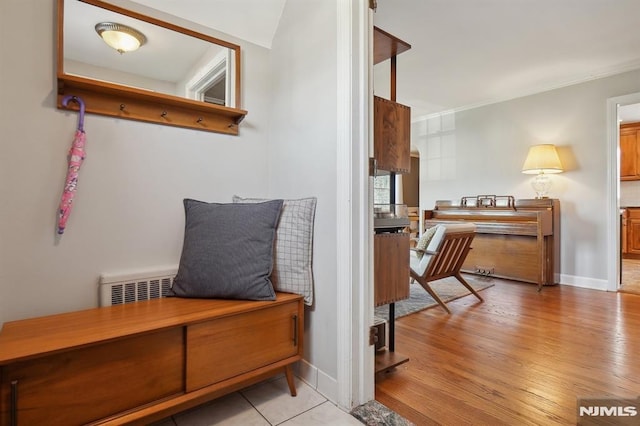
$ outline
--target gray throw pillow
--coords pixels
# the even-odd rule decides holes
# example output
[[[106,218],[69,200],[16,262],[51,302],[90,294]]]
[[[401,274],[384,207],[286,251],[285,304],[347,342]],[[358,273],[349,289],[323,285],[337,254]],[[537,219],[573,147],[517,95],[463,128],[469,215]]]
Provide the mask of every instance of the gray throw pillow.
[[[282,211],[277,228],[275,247],[275,252],[273,272],[271,278],[274,288],[279,291],[299,294],[304,296],[304,303],[311,306],[313,302],[313,287],[312,254],[314,221],[317,199],[313,197],[300,199],[284,200]],[[244,198],[233,196],[233,203],[255,203],[267,201],[265,199],[255,198]]]
[[[207,203],[185,198],[185,231],[183,248],[178,271],[169,295],[182,297],[262,300],[275,300],[275,293],[269,278],[272,271],[274,238],[283,200],[274,200],[257,204],[229,204]]]

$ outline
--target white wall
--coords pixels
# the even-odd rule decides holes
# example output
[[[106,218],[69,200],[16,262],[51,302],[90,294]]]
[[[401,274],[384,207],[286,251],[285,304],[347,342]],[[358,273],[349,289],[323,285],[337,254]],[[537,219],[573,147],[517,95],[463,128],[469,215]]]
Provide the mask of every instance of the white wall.
[[[421,162],[420,209],[431,209],[438,199],[455,199],[482,194],[512,195],[518,198],[533,198],[535,194],[530,185],[531,176],[522,174],[521,168],[530,145],[541,143],[551,143],[557,145],[566,173],[552,176],[553,184],[550,196],[561,200],[561,283],[607,288],[601,284],[607,281],[607,146],[606,99],[640,91],[640,71],[634,71],[496,104],[430,118],[412,124],[412,144],[419,149]]]
[[[0,322],[96,306],[98,277],[101,273],[177,264],[182,246],[183,220],[182,199],[187,196],[208,201],[230,202],[233,194],[267,196],[268,116],[270,101],[267,49],[229,38],[243,48],[243,108],[249,111],[237,137],[91,115],[86,116],[87,158],[80,172],[78,192],[67,230],[57,245],[55,241],[56,212],[66,173],[66,158],[77,122],[77,114],[56,109],[55,50],[55,1],[11,0],[0,3],[0,37],[5,41],[0,44],[0,146],[1,193],[4,203],[0,225]],[[321,199],[321,212],[325,212],[330,202]],[[327,226],[321,213],[319,226],[322,231]],[[25,28],[30,28],[27,36],[17,37]],[[323,193],[310,186],[306,193]],[[194,29],[206,32],[204,28],[192,25]]]
[[[322,392],[334,399],[337,373],[337,364],[336,281],[336,172],[336,3],[323,0],[287,0],[272,46],[271,57],[271,108],[269,142],[269,192],[272,197],[296,198],[314,196],[318,198],[315,226],[313,263],[315,287],[315,304],[306,310],[305,359],[301,374]]]

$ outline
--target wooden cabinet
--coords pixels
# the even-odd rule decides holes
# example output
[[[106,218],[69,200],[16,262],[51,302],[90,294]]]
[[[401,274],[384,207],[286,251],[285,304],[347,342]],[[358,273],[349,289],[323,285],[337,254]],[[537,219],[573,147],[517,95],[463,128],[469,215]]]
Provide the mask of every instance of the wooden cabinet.
[[[631,254],[640,254],[640,210],[630,209],[630,211],[627,228],[628,233],[627,242],[627,252]]]
[[[623,255],[628,254],[628,242],[627,244],[628,238],[628,210],[624,208],[621,212],[621,227],[620,231],[621,235],[621,251]]]
[[[627,258],[631,258],[640,259],[640,208],[626,208],[626,221],[623,215],[623,230],[626,230],[626,241],[623,240],[623,248],[626,248],[626,251],[623,251]]]
[[[405,106],[393,101],[384,99],[379,97],[374,97],[374,151],[378,169],[402,174],[410,172],[411,168],[410,145],[410,120],[411,116],[410,107]]]
[[[620,180],[640,180],[640,123],[627,123],[620,126]]]
[[[408,357],[395,352],[395,302],[406,299],[410,296],[409,265],[409,250],[410,234],[403,232],[386,232],[374,234],[374,306],[389,304],[388,335],[388,350],[376,352],[375,369],[376,373],[387,371],[409,360]]]
[[[374,96],[374,153],[377,169],[402,174],[409,173],[411,168],[410,147],[410,126],[411,112],[410,107],[396,103],[396,55],[411,49],[410,45],[402,40],[374,26],[374,65],[390,59],[390,100]]]
[[[303,297],[278,292],[277,301],[268,302],[166,298],[5,323],[0,334],[0,425],[10,425],[147,424],[284,371],[287,376],[291,393],[295,395],[291,365],[302,358]]]
[[[410,234],[402,232],[400,233],[383,233],[375,234],[374,239],[374,300],[375,306],[391,303],[408,298],[410,294],[409,282],[409,274]]]

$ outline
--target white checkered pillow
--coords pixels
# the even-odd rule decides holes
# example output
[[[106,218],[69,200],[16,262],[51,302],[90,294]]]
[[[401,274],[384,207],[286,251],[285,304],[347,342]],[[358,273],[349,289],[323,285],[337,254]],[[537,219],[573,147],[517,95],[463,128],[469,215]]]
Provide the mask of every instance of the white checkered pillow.
[[[315,197],[290,200],[284,200],[276,234],[273,271],[271,277],[272,284],[277,291],[288,292],[303,295],[305,304],[312,305],[313,301],[312,247],[315,210],[317,201]],[[255,203],[269,201],[268,199],[250,198],[244,198],[233,195],[233,203]]]

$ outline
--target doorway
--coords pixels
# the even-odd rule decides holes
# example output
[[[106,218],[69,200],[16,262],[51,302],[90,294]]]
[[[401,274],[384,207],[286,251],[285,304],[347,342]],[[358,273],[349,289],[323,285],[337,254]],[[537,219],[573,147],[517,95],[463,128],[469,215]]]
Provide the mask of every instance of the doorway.
[[[618,106],[619,140],[620,163],[619,200],[621,215],[621,239],[620,284],[619,291],[640,294],[640,243],[640,203],[640,182],[638,166],[638,137],[640,133],[640,103]]]
[[[608,280],[607,291],[621,291],[621,284],[635,280],[633,272],[634,265],[630,262],[626,262],[622,255],[623,242],[622,235],[623,228],[622,213],[622,207],[629,207],[629,203],[635,203],[635,194],[627,191],[621,192],[629,188],[621,188],[620,173],[620,119],[630,120],[629,112],[635,109],[635,105],[640,104],[640,93],[634,93],[628,95],[607,99],[608,166],[608,207],[607,211],[608,221]],[[637,275],[638,282],[640,282],[640,262],[638,262]],[[640,193],[638,191],[638,206],[640,206]],[[640,113],[637,120],[640,121]],[[638,187],[640,191],[640,183]]]

